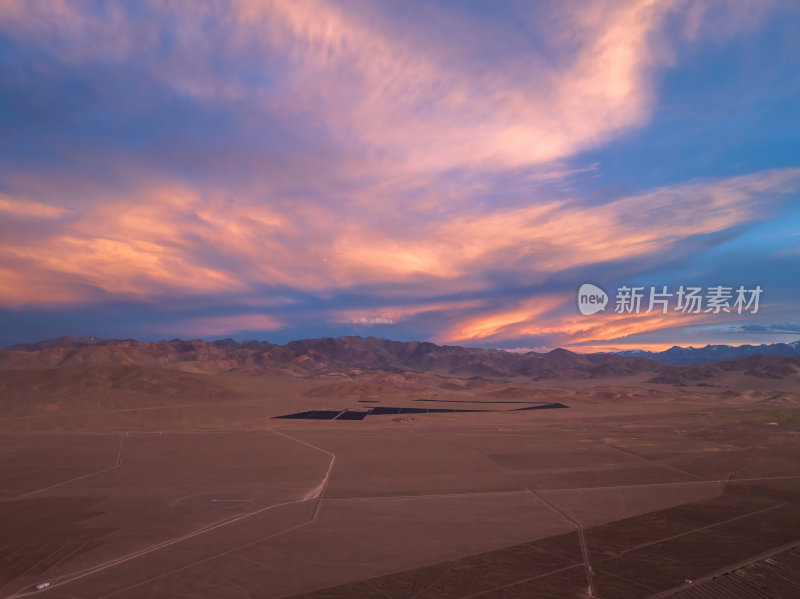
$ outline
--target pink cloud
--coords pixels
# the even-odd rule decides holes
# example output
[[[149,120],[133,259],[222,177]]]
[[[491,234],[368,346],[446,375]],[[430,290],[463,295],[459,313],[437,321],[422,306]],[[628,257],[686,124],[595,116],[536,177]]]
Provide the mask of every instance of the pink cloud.
[[[393,324],[417,318],[421,315],[432,314],[444,315],[479,309],[485,306],[485,302],[481,300],[461,300],[458,301],[422,302],[416,301],[406,305],[385,306],[368,310],[356,309],[334,310],[330,312],[331,321],[339,323],[366,324]]]
[[[598,145],[648,120],[654,106],[653,80],[657,70],[672,59],[668,44],[660,34],[666,18],[675,12],[697,10],[678,2],[654,3],[648,0],[602,1],[567,4],[568,27],[504,35],[537,35],[557,50],[558,61],[547,61],[535,53],[511,57],[501,70],[490,62],[469,61],[462,55],[466,40],[484,40],[486,23],[426,8],[426,19],[449,29],[449,36],[433,35],[433,28],[418,26],[398,32],[398,24],[381,4],[365,5],[356,11],[326,0],[299,2],[240,1],[227,3],[143,3],[153,18],[169,23],[175,46],[168,54],[156,55],[157,36],[145,19],[130,18],[121,4],[105,3],[99,15],[83,9],[81,3],[21,1],[5,3],[0,12],[0,26],[13,36],[35,41],[65,61],[80,62],[100,56],[107,62],[135,58],[161,84],[204,101],[244,103],[253,110],[289,115],[308,114],[324,123],[333,135],[387,155],[381,166],[395,174],[437,172],[453,168],[504,168],[551,162]],[[214,60],[253,60],[253,52],[282,58],[289,68],[267,74],[280,80],[280,88],[254,89],[250,82],[209,71]],[[213,20],[223,35],[210,39],[205,25]]]
[[[600,206],[582,206],[566,202],[549,202],[526,207],[475,213],[423,216],[425,223],[414,228],[375,226],[372,214],[343,215],[325,207],[303,203],[272,208],[245,193],[237,197],[207,189],[201,194],[190,187],[156,183],[129,196],[122,191],[111,201],[88,205],[83,211],[46,229],[0,243],[0,255],[9,263],[21,264],[40,285],[0,293],[0,302],[60,303],[60,295],[35,292],[42,284],[56,288],[77,283],[117,294],[145,297],[152,294],[211,293],[237,292],[242,296],[262,284],[318,293],[367,283],[379,290],[384,283],[413,284],[413,294],[422,297],[487,289],[485,274],[500,266],[527,276],[630,257],[650,255],[655,262],[675,257],[690,236],[709,234],[769,216],[769,206],[800,185],[800,169],[784,169],[737,177],[659,188],[644,194],[619,199]],[[37,204],[24,203],[32,211],[51,211]],[[8,205],[19,206],[22,201],[11,197]],[[405,292],[395,289],[392,293],[399,298]],[[379,314],[382,319],[399,317]]]
[[[219,316],[186,320],[178,323],[172,329],[171,334],[187,335],[205,337],[232,335],[245,331],[273,331],[281,329],[285,326],[273,317],[263,314],[243,314],[241,315]]]
[[[15,218],[51,219],[57,218],[69,213],[67,209],[26,199],[12,198],[6,194],[0,193],[0,213],[5,213],[6,218]]]
[[[497,32],[477,20],[427,7],[425,21],[398,24],[385,4],[350,5],[320,0],[297,2],[144,2],[136,6],[167,26],[174,39],[169,51],[161,52],[149,20],[132,18],[124,3],[109,2],[92,12],[79,2],[22,0],[0,3],[0,27],[5,35],[54,56],[58,64],[135,64],[149,80],[202,106],[236,106],[252,121],[312,123],[335,151],[328,175],[319,174],[311,157],[287,155],[286,164],[258,170],[260,156],[251,157],[259,174],[245,182],[192,183],[139,164],[112,164],[132,185],[111,186],[87,177],[18,173],[4,174],[4,184],[20,192],[0,194],[0,214],[8,220],[43,223],[37,230],[9,230],[0,245],[0,305],[91,303],[101,297],[145,299],[155,296],[234,294],[243,305],[261,305],[260,287],[282,288],[323,297],[368,286],[374,298],[394,297],[392,306],[330,310],[333,321],[363,324],[397,323],[431,313],[449,315],[443,341],[495,341],[545,333],[562,333],[565,343],[584,343],[676,325],[675,318],[598,318],[592,321],[555,316],[564,299],[548,296],[522,301],[442,301],[437,298],[492,291],[492,276],[499,270],[532,285],[554,272],[643,256],[656,263],[689,251],[687,240],[764,219],[784,194],[798,190],[800,169],[785,169],[664,186],[592,206],[537,190],[494,204],[473,201],[490,195],[489,174],[526,172],[533,181],[558,180],[583,169],[569,165],[569,158],[646,124],[653,114],[658,71],[675,59],[664,26],[677,14],[690,38],[713,27],[709,2],[628,0],[546,4],[557,27],[505,32],[521,51],[505,55],[502,69],[472,51],[476,44],[494,44]],[[200,335],[282,327],[277,317],[261,313],[190,321]],[[755,2],[742,2],[716,30],[721,37],[739,30],[764,12]],[[246,147],[214,158],[209,168],[224,172],[250,150]],[[253,64],[245,77],[213,69],[213,64]],[[546,57],[523,42],[530,36],[554,51]],[[215,37],[208,34],[207,22],[215,22]],[[470,174],[449,178],[453,170]]]
[[[782,169],[720,180],[701,181],[659,188],[644,194],[619,199],[600,206],[582,206],[563,201],[539,203],[527,207],[473,214],[463,213],[432,220],[410,239],[405,232],[394,235],[384,230],[352,226],[336,247],[336,255],[355,272],[381,273],[384,280],[395,280],[424,273],[444,279],[463,278],[466,289],[470,275],[495,265],[511,265],[532,272],[553,272],[576,266],[675,250],[678,244],[689,237],[717,232],[770,216],[770,205],[800,186],[800,169]]]

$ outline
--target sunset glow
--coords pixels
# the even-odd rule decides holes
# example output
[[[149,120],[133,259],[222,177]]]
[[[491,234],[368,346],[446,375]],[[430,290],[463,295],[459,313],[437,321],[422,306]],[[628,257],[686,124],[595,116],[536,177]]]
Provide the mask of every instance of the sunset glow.
[[[352,334],[502,348],[567,348],[578,351],[791,341],[799,337],[800,209],[800,54],[800,10],[794,2],[598,0],[533,3],[258,2],[89,2],[14,0],[0,3],[0,324],[0,345],[64,335],[156,339],[170,336],[286,340]],[[621,286],[758,285],[765,289],[758,314],[615,314],[613,292]],[[576,312],[576,291],[583,282],[596,283],[611,295],[607,310],[589,317]]]

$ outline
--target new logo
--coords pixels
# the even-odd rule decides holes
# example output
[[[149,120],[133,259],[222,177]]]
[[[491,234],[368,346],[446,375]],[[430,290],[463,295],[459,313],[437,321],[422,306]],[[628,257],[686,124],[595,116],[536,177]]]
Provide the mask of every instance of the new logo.
[[[578,295],[578,308],[582,315],[592,315],[600,311],[604,310],[608,302],[608,296],[601,288],[589,283],[585,283],[579,288]]]

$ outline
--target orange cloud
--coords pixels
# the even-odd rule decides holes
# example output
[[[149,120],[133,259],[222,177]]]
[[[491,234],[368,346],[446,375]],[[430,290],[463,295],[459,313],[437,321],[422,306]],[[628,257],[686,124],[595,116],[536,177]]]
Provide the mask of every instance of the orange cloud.
[[[615,312],[613,297],[607,311],[589,316],[583,316],[571,310],[565,315],[564,308],[572,305],[574,298],[566,298],[562,295],[531,298],[510,309],[490,311],[478,317],[470,317],[447,330],[441,337],[441,341],[448,342],[482,341],[496,342],[528,336],[556,335],[558,347],[573,348],[578,351],[610,351],[617,347],[625,347],[625,338],[643,333],[693,325],[724,322],[726,314],[686,314],[672,310],[665,314],[658,311],[647,313],[644,305],[640,314],[619,314]],[[647,349],[658,345],[645,346],[638,342],[632,345],[640,349]]]
[[[509,331],[517,328],[521,325],[527,325],[535,323],[541,315],[563,304],[564,300],[563,296],[540,296],[523,302],[514,309],[498,311],[472,318],[458,324],[442,334],[441,338],[445,341],[453,342],[458,341],[462,342],[478,340],[507,338]]]
[[[566,317],[551,325],[545,326],[543,332],[563,333],[566,337],[565,346],[575,345],[593,341],[608,339],[618,340],[645,332],[661,330],[678,327],[723,321],[723,316],[703,313],[695,314],[684,314],[673,310],[665,314],[657,312],[634,314],[619,314],[612,312],[605,314],[588,317],[577,315]]]
[[[25,269],[31,278],[55,288],[77,284],[101,289],[113,294],[238,293],[243,296],[262,285],[321,293],[369,283],[380,296],[381,285],[398,282],[408,287],[394,287],[389,295],[421,298],[490,288],[491,273],[499,268],[526,278],[582,265],[646,255],[657,261],[661,251],[673,258],[687,237],[712,233],[769,216],[769,205],[800,184],[800,169],[783,169],[727,179],[667,187],[597,206],[581,206],[565,202],[546,202],[521,208],[492,210],[481,214],[414,215],[408,228],[375,224],[376,213],[338,214],[332,209],[302,201],[270,207],[245,192],[235,197],[210,190],[200,193],[188,187],[153,183],[131,197],[121,193],[108,202],[92,205],[45,230],[0,243],[0,257]],[[514,323],[510,322],[475,322],[447,335],[467,339],[478,339],[477,329],[489,336]],[[10,196],[8,206],[29,206],[32,213],[61,214]],[[62,296],[31,292],[28,301],[36,303],[60,303]],[[17,288],[12,302],[24,301],[26,295]],[[426,221],[414,227],[413,219]],[[400,318],[380,313],[381,318]]]
[[[422,227],[417,236],[409,239],[405,230],[395,234],[354,224],[334,248],[341,269],[395,280],[422,273],[446,279],[461,277],[469,278],[471,273],[498,266],[533,272],[554,272],[572,267],[673,250],[678,242],[692,236],[713,233],[770,216],[770,203],[800,186],[800,168],[762,172],[723,180],[705,181],[659,188],[645,194],[624,198],[599,206],[581,206],[565,202],[547,202],[510,210],[496,210],[480,214],[460,214],[432,221]]]

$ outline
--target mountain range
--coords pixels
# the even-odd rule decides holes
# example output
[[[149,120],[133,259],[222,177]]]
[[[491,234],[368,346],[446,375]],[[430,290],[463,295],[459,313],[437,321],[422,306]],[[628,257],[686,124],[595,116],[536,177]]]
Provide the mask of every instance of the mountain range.
[[[627,357],[643,357],[667,363],[682,365],[693,365],[741,358],[753,355],[759,355],[793,357],[800,356],[800,340],[789,343],[732,346],[726,345],[707,345],[701,348],[676,346],[661,352],[653,352],[641,350],[631,350],[616,352],[616,355]]]
[[[542,352],[515,353],[502,350],[441,345],[428,342],[404,342],[372,337],[347,336],[294,341],[281,345],[260,341],[236,341],[229,339],[213,341],[177,339],[144,343],[129,339],[107,339],[66,337],[11,346],[0,351],[0,370],[21,370],[51,368],[105,366],[130,366],[167,369],[201,373],[280,374],[303,376],[337,373],[351,375],[367,372],[427,372],[449,377],[520,378],[531,380],[569,379],[593,379],[645,375],[653,382],[682,385],[710,379],[725,372],[736,371],[758,378],[800,379],[800,342],[767,346],[709,346],[700,349],[676,347],[661,353],[634,352],[579,354],[564,349]],[[770,348],[759,353],[747,353],[762,348]],[[710,361],[710,356],[719,356],[718,360]]]

